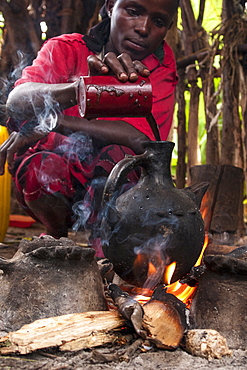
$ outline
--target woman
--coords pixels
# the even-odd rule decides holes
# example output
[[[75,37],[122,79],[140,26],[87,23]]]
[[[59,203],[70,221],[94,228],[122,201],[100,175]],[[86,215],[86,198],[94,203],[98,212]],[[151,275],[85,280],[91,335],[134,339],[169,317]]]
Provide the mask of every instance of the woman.
[[[153,91],[153,104],[152,113],[156,120],[160,130],[161,139],[166,140],[172,121],[174,102],[174,92],[177,81],[174,56],[169,46],[163,41],[178,7],[179,0],[107,0],[103,9],[103,20],[84,37],[78,34],[64,35],[52,39],[45,43],[32,65],[24,69],[21,79],[17,82],[7,101],[7,109],[10,117],[9,126],[14,131],[9,138],[0,148],[0,174],[2,174],[6,158],[16,186],[17,198],[29,214],[46,226],[47,233],[57,238],[67,235],[68,229],[75,221],[73,209],[79,200],[79,215],[87,215],[87,227],[96,221],[95,216],[98,212],[102,190],[102,177],[104,182],[106,177],[115,164],[127,154],[137,154],[142,152],[142,142],[155,139],[152,130],[144,117],[136,118],[109,118],[88,120],[80,117],[76,93],[79,77],[91,74],[103,74],[114,73],[122,83],[128,81],[135,82],[139,76],[149,77]],[[134,183],[137,179],[137,174],[133,173],[129,180]],[[87,208],[82,208],[82,199],[84,204],[89,204],[89,214]],[[44,131],[44,124],[51,127]]]

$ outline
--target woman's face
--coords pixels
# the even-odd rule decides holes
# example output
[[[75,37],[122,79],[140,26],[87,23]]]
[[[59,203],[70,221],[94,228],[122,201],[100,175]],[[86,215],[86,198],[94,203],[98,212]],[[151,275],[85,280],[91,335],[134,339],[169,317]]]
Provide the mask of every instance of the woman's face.
[[[112,51],[118,55],[125,52],[129,54],[134,59],[141,60],[156,50],[164,38],[175,14],[177,7],[177,0],[108,0],[107,7],[111,20],[111,30],[109,40],[106,46],[107,52]]]

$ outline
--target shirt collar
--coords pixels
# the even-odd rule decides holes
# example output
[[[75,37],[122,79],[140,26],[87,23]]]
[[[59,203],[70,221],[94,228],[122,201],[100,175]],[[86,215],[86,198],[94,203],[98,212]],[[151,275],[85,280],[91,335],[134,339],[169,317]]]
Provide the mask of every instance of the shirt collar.
[[[164,44],[163,42],[157,50],[159,52],[149,55],[141,61],[150,71],[151,72],[162,64],[163,64],[164,60],[165,50],[164,52]],[[160,52],[160,48],[162,48],[163,50],[163,56]]]

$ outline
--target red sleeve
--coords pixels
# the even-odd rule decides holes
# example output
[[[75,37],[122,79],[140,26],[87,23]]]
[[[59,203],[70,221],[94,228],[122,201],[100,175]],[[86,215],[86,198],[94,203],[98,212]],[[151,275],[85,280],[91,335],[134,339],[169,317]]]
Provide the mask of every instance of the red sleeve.
[[[15,82],[15,86],[19,85],[26,82],[50,83],[60,83],[71,82],[83,75],[88,75],[88,68],[87,59],[88,55],[92,54],[86,46],[81,34],[70,34],[68,35],[63,35],[50,39],[44,43],[36,58],[31,65],[23,69],[21,78]],[[18,122],[11,118],[8,118],[7,127],[11,130],[18,131],[23,122]],[[68,109],[63,113],[74,116],[79,116],[78,106],[73,107]]]
[[[56,83],[63,83],[73,81],[81,75],[88,75],[87,57],[90,53],[82,39],[82,35],[78,34],[72,34],[70,35],[64,35],[53,38],[45,42],[42,47],[32,65],[25,68],[22,73],[22,77],[17,81],[15,85],[21,84],[25,82]]]

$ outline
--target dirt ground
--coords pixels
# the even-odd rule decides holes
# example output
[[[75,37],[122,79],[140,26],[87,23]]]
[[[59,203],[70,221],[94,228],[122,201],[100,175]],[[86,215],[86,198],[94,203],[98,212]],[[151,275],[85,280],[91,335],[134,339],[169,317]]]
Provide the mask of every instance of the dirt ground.
[[[202,370],[211,369],[225,370],[236,369],[242,370],[247,369],[247,350],[233,350],[231,357],[225,356],[220,359],[208,359],[192,356],[180,348],[174,351],[162,350],[153,348],[144,352],[139,349],[133,354],[128,362],[124,361],[107,362],[99,359],[99,355],[95,356],[98,352],[106,354],[116,354],[121,349],[115,345],[108,345],[97,349],[83,350],[76,352],[60,352],[55,348],[40,351],[27,355],[16,355],[0,356],[0,369],[9,370],[91,370],[110,369],[115,370],[126,369],[130,370],[137,369],[154,370],[152,369],[171,370],[176,369],[180,370],[189,369],[198,369]],[[28,228],[21,228],[9,227],[7,233],[4,243],[0,243],[0,256],[9,259],[14,254],[18,247],[20,240],[24,238],[30,238],[34,236],[39,236],[41,232],[45,232],[41,224],[36,223]],[[71,232],[68,237],[78,243],[84,244],[87,240],[83,233],[79,233],[74,236]]]
[[[225,357],[218,359],[209,360],[198,357],[194,357],[179,349],[173,352],[161,350],[153,350],[147,353],[137,354],[128,362],[122,362],[100,363],[93,359],[93,350],[81,351],[76,353],[54,354],[42,352],[38,352],[31,355],[7,357],[0,356],[0,369],[9,370],[76,370],[105,370],[109,369],[116,370],[128,369],[129,370],[139,369],[152,370],[154,369],[169,370],[179,369],[177,370],[194,369],[204,370],[209,369],[228,370],[236,369],[243,370],[247,368],[247,355],[246,351],[236,350],[231,357]],[[111,351],[115,351],[114,347]]]

